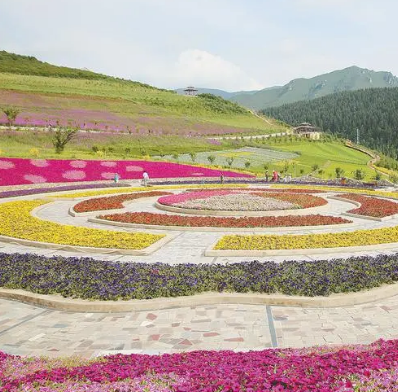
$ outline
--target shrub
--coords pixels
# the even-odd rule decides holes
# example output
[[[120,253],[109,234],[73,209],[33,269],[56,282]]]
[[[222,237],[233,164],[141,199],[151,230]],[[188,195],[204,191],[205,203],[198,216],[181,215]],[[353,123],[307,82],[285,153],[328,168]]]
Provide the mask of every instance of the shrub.
[[[342,168],[338,167],[335,168],[336,177],[339,178],[343,177],[345,173],[345,172]]]
[[[52,142],[55,148],[55,152],[58,154],[62,153],[64,150],[66,145],[75,137],[77,133],[77,129],[65,128],[57,128],[54,133],[52,140]]]
[[[4,113],[7,117],[9,127],[10,125],[11,127],[14,123],[16,119],[16,118],[20,112],[20,110],[16,108],[8,107],[2,109]]]

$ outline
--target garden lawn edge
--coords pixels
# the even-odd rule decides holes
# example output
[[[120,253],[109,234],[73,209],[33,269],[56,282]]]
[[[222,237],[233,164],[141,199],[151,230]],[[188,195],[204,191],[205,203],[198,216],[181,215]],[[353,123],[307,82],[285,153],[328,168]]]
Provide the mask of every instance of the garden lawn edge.
[[[281,229],[288,231],[302,231],[303,229],[310,230],[318,229],[323,227],[330,228],[335,228],[348,227],[353,224],[352,222],[348,223],[313,226],[293,226],[261,227],[240,228],[238,227],[215,227],[193,226],[170,226],[139,224],[113,221],[99,218],[89,218],[88,222],[112,226],[133,228],[142,229],[151,229],[171,231],[190,231],[223,232],[251,232],[255,233],[262,232],[280,232]]]
[[[222,304],[270,305],[279,306],[328,308],[333,307],[343,307],[364,304],[389,298],[398,294],[398,282],[371,289],[352,293],[345,293],[333,294],[327,297],[318,296],[314,297],[292,296],[280,294],[238,293],[226,293],[208,292],[191,296],[156,298],[155,299],[118,301],[106,301],[65,298],[60,295],[46,295],[33,293],[19,289],[10,289],[0,288],[0,299],[14,300],[33,305],[62,311],[79,312],[121,312],[159,310],[180,307],[200,306]]]
[[[216,210],[190,209],[166,205],[156,202],[154,205],[157,209],[176,213],[196,215],[200,216],[202,215],[209,216],[246,216],[250,217],[269,216],[276,216],[299,215],[304,215],[313,213],[317,213],[326,212],[330,210],[329,204],[321,206],[308,208],[292,209],[283,210],[265,211],[256,211]]]

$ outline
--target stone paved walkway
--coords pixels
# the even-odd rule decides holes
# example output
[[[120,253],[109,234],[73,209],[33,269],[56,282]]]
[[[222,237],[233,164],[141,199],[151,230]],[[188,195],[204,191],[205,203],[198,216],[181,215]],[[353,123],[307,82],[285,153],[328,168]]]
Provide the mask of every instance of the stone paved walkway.
[[[273,347],[300,347],[330,344],[342,344],[369,343],[381,338],[387,339],[398,338],[398,296],[383,301],[351,307],[326,309],[249,305],[223,305],[196,307],[187,307],[166,310],[123,313],[70,313],[45,309],[7,300],[0,300],[0,350],[13,354],[54,356],[78,354],[87,357],[111,353],[146,353],[150,354],[178,352],[192,350],[217,350],[224,349],[241,351],[256,350]]]

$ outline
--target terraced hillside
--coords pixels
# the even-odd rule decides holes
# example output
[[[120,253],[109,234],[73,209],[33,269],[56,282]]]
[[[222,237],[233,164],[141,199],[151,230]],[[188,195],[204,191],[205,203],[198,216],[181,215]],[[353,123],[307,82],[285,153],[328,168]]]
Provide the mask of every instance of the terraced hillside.
[[[278,132],[287,129],[275,121],[264,121],[254,116],[250,112],[236,104],[209,94],[193,97],[181,96],[174,92],[155,88],[144,84],[106,76],[87,71],[55,66],[41,62],[33,58],[0,52],[0,107],[11,106],[18,108],[20,112],[16,120],[16,125],[36,125],[43,126],[57,123],[96,130],[121,131],[137,134],[170,134],[197,135],[247,133],[261,133]],[[7,120],[4,114],[0,119],[3,124]]]

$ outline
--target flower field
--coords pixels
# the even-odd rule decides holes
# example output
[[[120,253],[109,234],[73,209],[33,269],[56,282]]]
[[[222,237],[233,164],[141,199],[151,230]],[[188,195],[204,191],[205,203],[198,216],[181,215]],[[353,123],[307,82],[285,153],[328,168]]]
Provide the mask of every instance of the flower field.
[[[242,217],[238,218],[232,217],[212,217],[206,216],[202,217],[196,216],[174,215],[158,214],[147,212],[138,212],[136,213],[129,212],[117,214],[99,216],[99,218],[111,221],[138,224],[168,226],[199,227],[251,228],[262,227],[307,226],[314,226],[350,223],[351,221],[343,218],[337,217],[317,215],[266,217]]]
[[[10,254],[0,253],[0,287],[12,289],[21,289],[40,294],[59,294],[65,297],[99,300],[121,300],[187,296],[207,292],[224,292],[280,294],[307,296],[328,296],[334,293],[344,293],[355,292],[398,282],[398,254],[380,255],[376,257],[363,256],[355,258],[311,261],[257,262],[238,262],[225,265],[221,264],[189,264],[188,259],[186,264],[171,265],[160,262],[154,264],[114,262],[87,258],[53,256],[47,257],[30,254]]]
[[[353,194],[344,194],[338,196],[345,199],[356,201],[362,205],[360,207],[347,212],[354,214],[374,217],[381,218],[390,216],[398,214],[398,203],[391,201],[383,199],[376,198]]]
[[[31,215],[32,210],[47,203],[48,202],[37,200],[32,201],[14,201],[0,204],[0,235],[34,241],[76,246],[106,248],[129,249],[142,249],[151,245],[165,236],[143,233],[127,233],[80,227],[64,225],[38,219]]]
[[[245,353],[229,351],[199,351],[177,354],[168,354],[155,356],[143,355],[114,355],[100,358],[86,363],[76,358],[52,360],[40,358],[25,359],[0,352],[0,391],[9,392],[31,392],[35,391],[50,392],[60,391],[69,392],[126,392],[130,391],[145,392],[265,392],[281,392],[285,391],[308,392],[363,392],[398,391],[397,369],[398,355],[398,340],[380,340],[369,345],[343,346],[335,348],[322,347],[306,349],[270,349]]]
[[[228,171],[215,170],[187,165],[182,165],[174,163],[143,161],[117,161],[95,160],[60,160],[5,158],[0,158],[0,186],[11,185],[45,183],[55,183],[85,181],[96,181],[113,180],[115,173],[118,173],[121,179],[142,179],[142,173],[146,170],[151,178],[215,177],[219,177],[221,174],[227,177],[250,177],[249,175]]]
[[[151,192],[143,192],[120,195],[107,197],[103,197],[86,200],[78,203],[73,207],[74,211],[78,213],[95,211],[104,210],[116,209],[123,208],[123,203],[127,201],[135,200],[140,198],[162,196],[172,194],[169,192],[164,192],[155,191]]]

